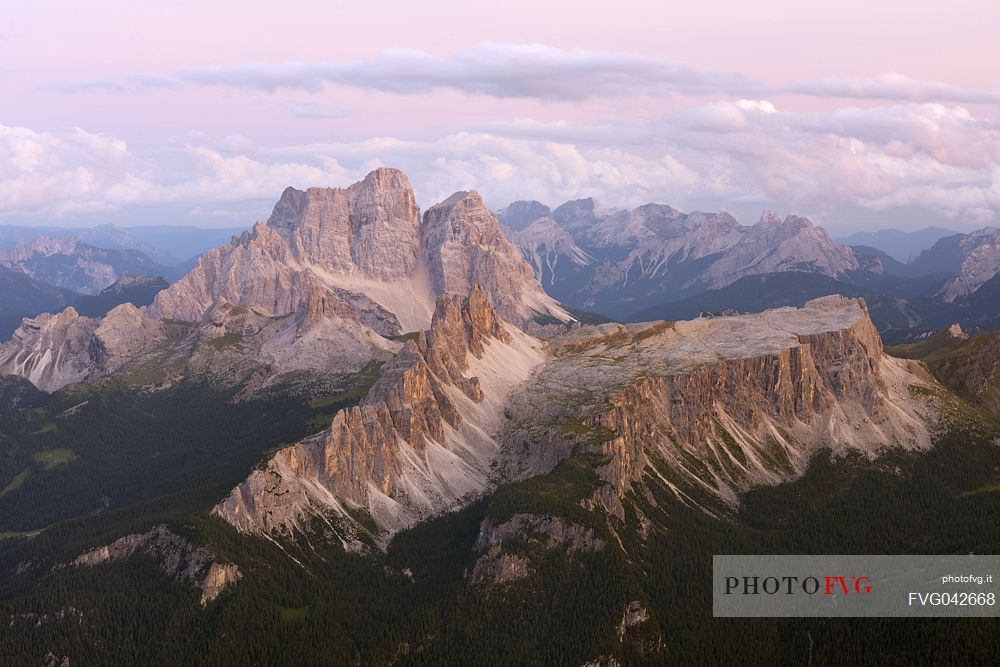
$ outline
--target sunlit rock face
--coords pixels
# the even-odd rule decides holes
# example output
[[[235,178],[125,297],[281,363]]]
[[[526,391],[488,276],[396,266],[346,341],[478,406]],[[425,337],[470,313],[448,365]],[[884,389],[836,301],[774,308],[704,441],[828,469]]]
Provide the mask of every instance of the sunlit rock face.
[[[600,484],[589,503],[621,516],[626,495],[642,487],[645,476],[669,474],[668,485],[682,502],[711,511],[710,504],[733,505],[739,493],[753,486],[790,480],[803,472],[811,456],[824,446],[839,452],[855,450],[871,456],[895,447],[918,449],[931,446],[926,418],[933,413],[909,388],[926,381],[908,363],[886,357],[863,301],[838,297],[818,298],[802,308],[782,308],[755,315],[629,325],[584,326],[541,342],[500,320],[483,290],[474,288],[468,299],[441,297],[429,332],[410,342],[383,370],[379,380],[359,406],[336,414],[329,429],[280,452],[213,510],[243,531],[271,533],[305,529],[314,517],[335,516],[351,522],[354,509],[364,509],[386,535],[443,510],[459,507],[497,484],[549,473],[563,458],[582,453],[598,454]]]
[[[458,193],[427,211],[423,225],[408,178],[398,170],[382,168],[372,172],[362,181],[346,188],[286,189],[267,223],[259,223],[229,244],[206,253],[188,275],[160,294],[149,310],[154,316],[197,321],[217,301],[254,306],[273,316],[293,312],[312,290],[319,288],[350,296],[349,303],[358,312],[381,308],[398,319],[398,331],[386,330],[389,335],[425,329],[430,324],[436,297],[446,292],[468,294],[473,284],[481,284],[503,316],[525,328],[538,316],[569,322],[572,318],[544,293],[521,254],[505,239],[496,220],[476,193]]]
[[[213,511],[244,531],[259,532],[285,531],[305,527],[311,517],[331,513],[349,518],[351,508],[363,507],[383,530],[391,532],[446,509],[456,507],[483,492],[489,485],[499,446],[495,439],[510,392],[527,379],[544,358],[540,342],[501,320],[478,284],[466,298],[447,294],[438,299],[430,330],[409,341],[395,358],[384,366],[379,379],[359,406],[337,412],[328,430],[277,453],[264,469],[254,472]]]

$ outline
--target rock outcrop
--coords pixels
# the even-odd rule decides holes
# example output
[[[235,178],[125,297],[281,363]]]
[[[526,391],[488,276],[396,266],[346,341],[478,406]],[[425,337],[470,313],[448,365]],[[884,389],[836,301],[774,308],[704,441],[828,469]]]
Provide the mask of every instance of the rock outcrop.
[[[42,390],[52,391],[68,384],[81,381],[87,377],[96,364],[91,354],[91,343],[99,321],[79,316],[74,308],[70,307],[57,314],[42,314],[34,318],[25,318],[10,340],[0,346],[0,374],[24,377]]]
[[[394,359],[383,367],[379,379],[359,406],[339,411],[326,431],[277,453],[264,468],[253,473],[212,511],[243,531],[278,532],[304,528],[313,517],[338,516],[350,520],[353,509],[362,507],[383,531],[392,532],[479,495],[488,487],[499,448],[493,434],[499,429],[504,405],[512,389],[525,380],[541,361],[540,343],[499,319],[484,291],[476,285],[466,300],[451,294],[439,297],[430,330],[407,343]]]
[[[213,553],[204,547],[198,547],[161,524],[144,533],[129,534],[107,545],[98,547],[80,555],[69,564],[74,567],[91,567],[128,558],[138,553],[144,553],[158,560],[164,572],[180,580],[185,580],[201,590],[201,604],[205,605],[212,601],[228,586],[238,581],[242,576],[236,564],[219,562]]]
[[[604,540],[596,536],[593,528],[570,522],[562,518],[529,514],[515,514],[505,521],[498,523],[486,518],[482,523],[472,551],[482,554],[478,559],[470,576],[472,583],[504,583],[527,577],[531,572],[531,562],[526,556],[504,552],[504,548],[516,543],[525,546],[538,546],[544,549],[561,549],[568,553],[600,551],[607,546]]]

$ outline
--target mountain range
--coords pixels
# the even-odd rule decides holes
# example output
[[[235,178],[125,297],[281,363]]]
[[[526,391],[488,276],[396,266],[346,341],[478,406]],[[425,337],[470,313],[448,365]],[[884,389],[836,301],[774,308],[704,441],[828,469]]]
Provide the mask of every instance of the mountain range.
[[[920,237],[928,246],[909,262],[901,262],[879,248],[863,245],[839,245],[809,219],[765,212],[755,225],[743,226],[727,213],[683,213],[665,205],[649,204],[630,210],[600,210],[591,199],[568,202],[551,211],[539,202],[516,202],[497,214],[547,290],[564,304],[579,309],[596,311],[627,322],[729,310],[756,312],[760,308],[802,304],[809,299],[828,294],[862,295],[872,303],[875,324],[883,334],[898,338],[961,320],[968,327],[992,328],[999,308],[985,305],[989,280],[1000,271],[999,229],[987,228],[972,233],[938,236],[947,230],[927,230]],[[887,236],[868,239],[879,244]]]
[[[550,211],[536,202],[517,202],[494,215],[475,191],[460,191],[421,212],[406,174],[381,167],[347,187],[284,190],[269,218],[203,254],[175,281],[125,275],[85,299],[45,286],[28,274],[105,282],[110,258],[133,261],[136,250],[94,250],[82,241],[41,239],[6,252],[7,275],[52,309],[22,320],[0,352],[0,651],[30,664],[65,660],[83,664],[655,664],[674,662],[727,664],[750,651],[779,663],[862,658],[888,644],[894,660],[914,662],[945,644],[984,658],[992,653],[991,629],[941,624],[914,633],[912,623],[857,625],[858,646],[843,646],[843,627],[790,618],[783,632],[755,632],[711,618],[711,555],[718,553],[901,553],[913,543],[930,552],[993,551],[1000,540],[981,520],[995,510],[1000,428],[996,407],[996,338],[937,323],[959,314],[985,329],[997,324],[996,229],[945,237],[906,264],[873,247],[839,245],[806,218],[767,213],[748,227],[726,213],[684,213],[659,204],[612,212],[580,199]],[[907,332],[918,340],[886,349],[879,329]]]
[[[29,244],[40,235],[64,241],[74,237],[89,245],[112,250],[136,250],[151,258],[155,263],[169,267],[174,267],[189,261],[206,251],[225,243],[233,236],[243,232],[245,227],[223,228],[215,229],[181,225],[156,225],[129,227],[120,227],[110,223],[106,223],[87,228],[72,228],[49,226],[30,226],[0,225],[0,250],[10,250],[20,243]]]
[[[266,375],[269,384],[305,370],[346,376],[360,371],[368,362],[400,347],[392,338],[429,327],[437,296],[449,292],[466,293],[480,284],[505,319],[528,331],[544,331],[573,323],[576,319],[544,293],[517,249],[505,238],[496,219],[476,193],[461,192],[430,208],[421,220],[407,177],[397,170],[379,169],[349,188],[286,189],[268,222],[203,255],[188,275],[156,293],[147,309],[125,304],[111,310],[103,320],[88,318],[72,307],[56,315],[43,314],[23,322],[9,342],[0,347],[0,372],[22,375],[47,392],[127,367],[206,370],[198,355],[204,337],[213,351],[226,346],[245,354],[246,364],[226,358],[225,385],[237,381],[251,385]],[[58,250],[66,245],[42,240],[35,247]],[[156,374],[161,384],[175,382],[175,374]],[[21,247],[18,256],[35,256]]]
[[[29,244],[18,242],[12,249],[0,252],[0,265],[20,272],[40,282],[86,294],[96,294],[126,274],[141,275],[158,275],[171,278],[175,275],[173,270],[155,263],[148,256],[136,250],[117,250],[97,247],[84,243],[77,237],[73,236],[64,241],[39,236]]]

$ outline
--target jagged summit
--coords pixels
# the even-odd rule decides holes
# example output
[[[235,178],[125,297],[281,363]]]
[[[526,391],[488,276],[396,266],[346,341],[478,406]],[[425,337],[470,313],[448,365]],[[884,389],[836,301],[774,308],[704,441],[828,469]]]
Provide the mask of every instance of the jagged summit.
[[[12,262],[22,261],[29,258],[35,253],[46,257],[57,254],[70,254],[80,246],[82,242],[78,236],[72,235],[64,240],[54,239],[42,233],[29,243],[25,243],[19,240],[13,249],[5,254],[5,260]]]
[[[265,469],[255,472],[212,511],[244,531],[267,532],[304,528],[310,517],[330,512],[348,518],[350,508],[362,506],[384,530],[393,531],[482,493],[488,487],[491,463],[496,459],[497,445],[491,434],[499,427],[503,405],[512,388],[524,380],[541,360],[540,343],[499,319],[483,289],[475,285],[468,297],[447,294],[438,297],[430,330],[409,343],[381,370],[380,377],[360,405],[336,413],[328,430],[277,453]]]
[[[550,212],[549,207],[537,201],[522,201],[514,201],[506,207],[497,211],[497,217],[503,226],[513,231],[518,231],[540,218],[548,216]]]
[[[793,270],[810,272],[837,278],[861,268],[852,248],[837,245],[823,229],[806,218],[790,215],[783,218],[767,210],[754,225],[741,225],[730,213],[684,212],[666,204],[646,204],[630,210],[601,211],[591,198],[568,202],[526,224],[512,236],[550,293],[563,303],[621,318],[643,309],[638,305],[662,302],[726,286],[747,275]]]
[[[206,252],[187,275],[159,292],[140,317],[116,323],[116,341],[141,357],[152,351],[143,346],[151,327],[163,322],[180,322],[198,336],[219,329],[217,319],[223,314],[234,315],[234,307],[250,309],[238,315],[255,321],[252,334],[234,331],[219,335],[241,335],[244,340],[238,366],[270,364],[278,374],[298,369],[320,370],[338,362],[345,371],[359,368],[399,346],[391,338],[430,327],[440,294],[485,294],[501,318],[525,330],[552,332],[575,319],[544,291],[518,249],[507,240],[495,216],[476,192],[459,192],[429,209],[422,219],[406,174],[394,169],[380,168],[346,188],[285,189],[267,223],[259,222],[226,245]],[[88,357],[86,346],[98,324],[69,311],[23,327],[4,350],[0,370],[36,379],[49,391],[84,378],[102,377],[119,369],[108,367],[106,351],[100,358]],[[210,360],[185,365],[186,373],[201,372],[217,363]],[[136,288],[138,279],[126,277],[114,289]],[[40,241],[38,247],[58,252],[62,245]],[[316,346],[335,343],[336,347],[321,352]],[[192,343],[179,356],[188,359]],[[68,354],[56,353],[67,344]],[[309,356],[298,360],[293,352]]]
[[[774,211],[770,210],[764,210],[759,219],[758,223],[768,225],[776,225],[782,223],[782,219],[780,215]]]
[[[444,201],[428,209],[424,216],[422,231],[423,254],[431,285],[436,293],[469,294],[473,284],[479,284],[489,294],[496,309],[504,318],[522,326],[529,324],[536,315],[543,315],[567,322],[572,317],[544,292],[517,248],[507,240],[496,217],[486,206],[477,192],[457,192]]]
[[[504,238],[498,222],[475,192],[459,192],[429,209],[422,224],[411,185],[403,172],[381,167],[347,188],[286,189],[266,224],[260,222],[229,245],[207,252],[189,274],[159,295],[150,310],[153,315],[195,321],[218,300],[261,307],[274,316],[291,312],[316,287],[360,293],[398,318],[402,332],[424,329],[430,324],[436,296],[445,292],[468,293],[473,282],[482,284],[503,316],[526,328],[538,317],[570,322],[572,318],[546,295],[518,251]]]
[[[593,260],[592,256],[577,245],[572,236],[551,217],[541,217],[519,231],[512,232],[512,240],[520,249],[532,266],[540,282],[544,285],[550,285],[554,282],[560,262],[567,263],[581,267],[588,266]]]

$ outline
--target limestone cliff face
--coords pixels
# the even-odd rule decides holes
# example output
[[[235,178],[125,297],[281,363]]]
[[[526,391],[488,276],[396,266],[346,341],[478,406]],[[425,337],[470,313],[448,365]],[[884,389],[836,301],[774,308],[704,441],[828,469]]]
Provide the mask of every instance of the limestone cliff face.
[[[524,328],[538,316],[569,322],[572,318],[544,293],[520,253],[505,239],[495,218],[475,193],[458,193],[428,211],[423,224],[407,177],[399,170],[379,168],[362,181],[346,188],[286,189],[266,224],[260,223],[227,246],[207,252],[190,274],[159,294],[149,311],[155,316],[197,321],[218,301],[254,306],[273,316],[291,313],[314,288],[354,295],[349,304],[360,319],[362,312],[380,308],[398,321],[395,331],[382,317],[386,336],[425,329],[431,322],[436,297],[447,292],[468,294],[473,284],[481,284],[503,317]]]
[[[559,518],[532,514],[515,514],[505,521],[498,523],[486,518],[482,523],[472,551],[481,554],[468,578],[474,583],[504,583],[527,577],[532,571],[530,560],[522,555],[513,555],[504,552],[504,548],[514,543],[550,549],[561,549],[568,552],[579,552],[600,551],[606,547],[606,543],[595,535],[594,529]]]
[[[383,281],[409,279],[416,271],[418,260],[419,209],[407,177],[399,170],[379,169],[372,172],[362,181],[347,188],[310,188],[304,192],[287,187],[267,223],[288,241],[294,257],[301,263],[314,263],[332,272],[355,272],[367,278]]]
[[[170,343],[168,332],[163,322],[146,317],[142,311],[128,302],[114,308],[101,320],[89,345],[89,355],[95,366],[91,374],[100,366],[103,373],[113,373],[153,349]]]
[[[298,271],[292,265],[292,254],[284,238],[274,229],[262,223],[257,223],[252,230],[234,238],[230,244],[206,252],[188,275],[159,293],[148,311],[152,316],[198,322],[215,303],[223,301],[239,305],[252,305],[260,308],[269,314],[286,314],[293,311],[310,291],[321,284],[315,275],[307,271]]]
[[[10,340],[0,346],[0,375],[16,375],[26,378],[37,387],[46,391],[52,391],[67,384],[82,381],[96,364],[91,344],[94,333],[99,325],[97,320],[79,316],[74,308],[70,307],[57,314],[42,314],[34,318],[25,318]]]
[[[480,284],[492,298],[498,313],[505,319],[524,327],[537,315],[568,321],[571,317],[555,301],[546,295],[517,248],[505,237],[497,219],[476,192],[458,192],[428,210],[424,216],[422,244],[430,280],[436,292],[468,293],[473,284]]]
[[[521,477],[545,472],[575,448],[602,453],[609,462],[598,471],[607,484],[597,493],[597,500],[612,512],[620,513],[622,498],[648,475],[657,476],[685,502],[701,504],[692,489],[732,504],[738,493],[753,486],[789,480],[802,472],[816,449],[827,446],[838,452],[853,448],[872,456],[890,447],[924,448],[930,445],[924,405],[918,404],[907,387],[924,381],[910,373],[906,365],[887,357],[862,301],[827,296],[798,309],[785,308],[756,315],[655,325],[611,326],[561,342],[555,352],[557,359],[519,393],[510,411],[513,424],[506,432],[508,451],[517,452],[506,460],[510,476]],[[538,405],[549,406],[526,426],[522,418]],[[569,431],[559,424],[578,424]]]
[[[171,369],[168,383],[185,376],[179,366],[194,372],[205,371],[228,386],[248,378],[251,385],[264,386],[272,375],[298,370],[355,371],[399,348],[390,338],[430,327],[437,296],[447,293],[468,294],[475,283],[481,286],[502,318],[529,332],[540,333],[562,329],[574,319],[543,291],[520,253],[505,239],[497,221],[476,193],[458,193],[429,211],[422,225],[409,181],[401,171],[382,168],[347,188],[286,189],[267,223],[259,223],[227,245],[205,253],[187,276],[159,292],[148,308],[113,311],[97,337],[93,334],[97,321],[77,320],[75,311],[26,323],[16,337],[0,350],[0,370],[30,378],[49,391],[91,377],[119,372],[157,350],[173,354],[149,375],[161,376],[164,368]],[[213,330],[230,337],[212,348],[220,354],[197,354],[197,345]],[[218,318],[252,319],[253,332],[220,329]],[[190,340],[182,341],[164,334],[187,326]],[[228,360],[230,369],[217,368]]]
[[[162,524],[144,533],[129,534],[109,544],[95,548],[78,556],[70,565],[76,567],[91,567],[128,558],[138,553],[147,553],[158,560],[164,572],[178,579],[185,580],[201,589],[201,604],[205,605],[215,599],[225,587],[238,581],[242,576],[236,564],[218,562],[214,554],[205,547],[197,547]]]
[[[218,301],[254,307],[272,316],[292,313],[317,288],[341,297],[361,320],[366,313],[379,311],[380,332],[395,336],[430,318],[427,303],[433,300],[417,275],[419,259],[419,212],[407,177],[396,169],[377,169],[362,181],[345,188],[310,188],[304,192],[287,187],[266,224],[260,222],[227,245],[205,253],[191,272],[159,295],[149,311],[153,315],[197,322]]]
[[[498,428],[504,402],[513,387],[524,380],[541,360],[538,342],[499,320],[482,288],[475,286],[466,300],[451,294],[439,297],[430,331],[411,341],[382,370],[380,378],[360,405],[335,414],[329,429],[305,441],[278,452],[263,470],[256,471],[212,511],[242,530],[269,532],[301,528],[312,516],[328,514],[348,515],[349,508],[363,507],[383,530],[393,531],[482,493],[489,484],[490,468],[498,449],[492,433]]]
[[[266,533],[305,529],[315,516],[354,524],[356,507],[369,512],[383,536],[442,510],[459,506],[496,483],[549,473],[561,459],[576,454],[600,454],[600,483],[589,503],[621,516],[626,497],[656,478],[683,502],[712,512],[736,502],[739,493],[753,486],[788,481],[801,473],[817,449],[858,450],[872,457],[891,447],[918,449],[931,445],[925,418],[933,411],[910,393],[909,385],[925,383],[907,364],[886,357],[863,301],[838,297],[818,299],[801,308],[782,308],[755,315],[633,325],[609,324],[578,328],[541,344],[503,322],[478,286],[465,301],[449,295],[438,300],[431,329],[410,342],[383,368],[379,380],[359,406],[338,412],[329,429],[278,453],[213,510],[241,530]],[[504,531],[569,535],[579,527],[553,526],[521,516],[517,525],[483,525],[483,560],[477,578],[517,578],[528,561],[501,560]]]

